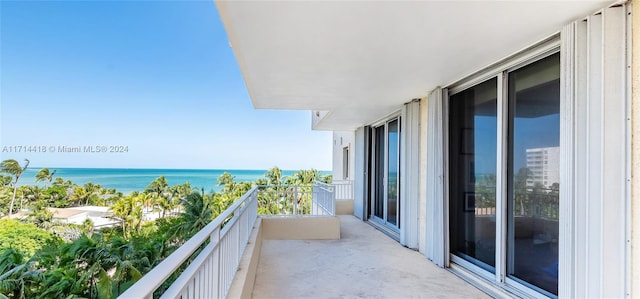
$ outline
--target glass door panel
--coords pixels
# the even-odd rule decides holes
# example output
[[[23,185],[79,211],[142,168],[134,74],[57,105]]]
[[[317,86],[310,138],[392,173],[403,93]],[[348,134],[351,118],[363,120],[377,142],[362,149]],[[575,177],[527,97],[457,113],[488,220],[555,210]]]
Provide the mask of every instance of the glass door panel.
[[[450,249],[451,253],[464,259],[491,272],[495,272],[496,220],[496,169],[497,147],[497,79],[495,78],[450,96],[449,135],[449,193]]]
[[[508,196],[507,205],[508,209],[507,270],[510,277],[530,286],[534,286],[555,295],[558,293],[559,168],[560,148],[560,64],[558,53],[514,71],[508,74],[509,90],[508,94],[509,122]]]
[[[375,146],[374,165],[375,169],[374,186],[374,215],[382,219],[384,218],[384,204],[385,192],[384,188],[385,168],[385,126],[381,126],[374,129],[375,141]]]
[[[398,215],[399,207],[398,203],[399,187],[399,125],[397,119],[388,123],[388,147],[387,180],[387,216],[386,221],[393,225],[398,226]]]
[[[398,117],[373,128],[373,159],[372,163],[374,168],[372,180],[373,184],[372,189],[372,193],[374,197],[370,199],[372,210],[371,219],[378,223],[386,226],[397,232],[399,227],[399,211],[400,203],[399,184],[400,130],[400,122]]]

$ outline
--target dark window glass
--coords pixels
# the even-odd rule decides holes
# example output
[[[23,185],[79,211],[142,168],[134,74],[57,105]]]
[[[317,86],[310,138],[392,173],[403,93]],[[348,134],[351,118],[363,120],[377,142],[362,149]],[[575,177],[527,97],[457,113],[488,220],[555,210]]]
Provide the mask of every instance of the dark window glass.
[[[558,247],[559,185],[560,79],[560,68],[559,53],[513,71],[508,74],[509,88],[509,115],[508,212],[507,270],[511,277],[524,283],[532,285],[553,294],[558,294]]]
[[[449,122],[449,173],[450,243],[450,252],[491,272],[495,272],[496,218],[496,194],[497,118],[497,78],[485,82],[451,96],[449,105],[450,109]]]
[[[384,165],[385,157],[385,129],[384,125],[379,127],[375,128],[375,162],[375,186],[374,215],[382,219],[384,218],[384,179],[385,169]]]
[[[388,172],[387,179],[388,177],[387,208],[387,222],[397,226],[398,222],[398,214],[399,174],[399,128],[398,119],[391,121],[388,125]]]

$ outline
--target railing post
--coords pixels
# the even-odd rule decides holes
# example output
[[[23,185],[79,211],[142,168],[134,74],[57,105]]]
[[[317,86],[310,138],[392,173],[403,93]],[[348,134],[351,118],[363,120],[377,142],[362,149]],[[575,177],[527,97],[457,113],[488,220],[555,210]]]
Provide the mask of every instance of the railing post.
[[[215,290],[219,297],[222,292],[220,283],[222,275],[221,270],[221,258],[220,229],[218,226],[213,232],[210,237],[210,242],[217,244],[217,245],[214,251],[214,257],[212,258],[216,260],[216,273],[215,281],[212,282],[216,286]]]
[[[315,215],[317,212],[318,189],[316,184],[314,182],[314,185],[312,186],[312,190],[311,209],[311,213]]]
[[[332,209],[331,214],[336,215],[336,189],[333,185],[331,188],[330,200],[332,205]]]

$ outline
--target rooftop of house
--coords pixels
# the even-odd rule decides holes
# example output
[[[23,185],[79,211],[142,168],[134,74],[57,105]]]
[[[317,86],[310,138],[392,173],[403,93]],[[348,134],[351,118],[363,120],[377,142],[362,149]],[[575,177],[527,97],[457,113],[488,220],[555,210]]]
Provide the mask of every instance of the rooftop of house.
[[[47,208],[53,215],[54,220],[55,219],[59,219],[70,218],[86,213],[86,211],[73,209],[69,208]]]

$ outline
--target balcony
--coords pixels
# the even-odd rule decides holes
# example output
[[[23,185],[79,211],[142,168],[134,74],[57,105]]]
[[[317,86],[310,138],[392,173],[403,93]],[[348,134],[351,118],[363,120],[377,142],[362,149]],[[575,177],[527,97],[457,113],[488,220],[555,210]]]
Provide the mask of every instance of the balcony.
[[[340,239],[332,240],[262,240],[262,247],[251,298],[480,298],[489,297],[465,282],[451,273],[432,264],[420,253],[404,247],[371,226],[350,215],[339,215],[340,225]]]
[[[434,265],[418,252],[405,248],[369,225],[350,215],[334,215],[352,211],[344,201],[340,210],[335,197],[347,197],[352,187],[344,182],[337,185],[316,184],[308,187],[286,187],[276,188],[254,187],[206,227],[120,296],[120,298],[260,298],[409,297],[434,297],[483,298],[485,294],[449,272]],[[180,276],[164,290],[165,281],[192,256],[196,256]],[[258,211],[267,211],[277,209],[281,215],[258,215]],[[263,206],[266,198],[279,203],[270,207]]]

